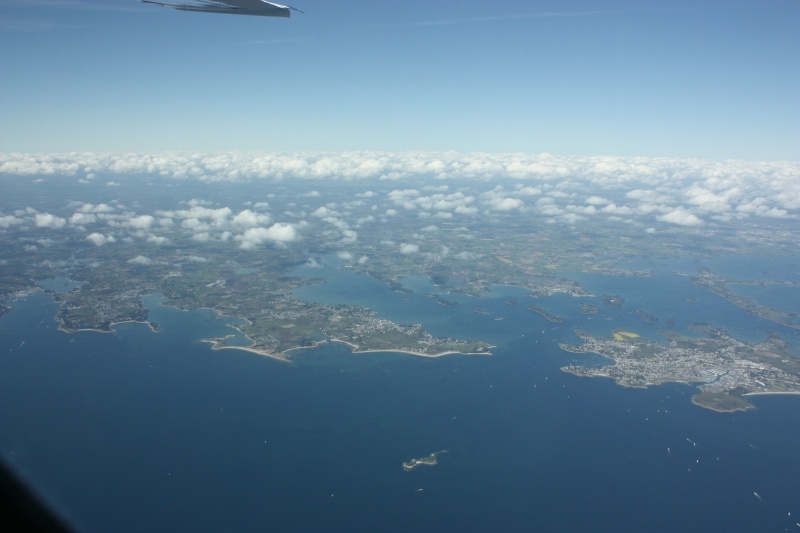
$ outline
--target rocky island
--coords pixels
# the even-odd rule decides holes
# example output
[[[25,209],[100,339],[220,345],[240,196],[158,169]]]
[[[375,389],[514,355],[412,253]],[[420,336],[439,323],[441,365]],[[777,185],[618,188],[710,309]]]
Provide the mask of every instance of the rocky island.
[[[406,471],[410,471],[422,465],[431,466],[435,466],[437,463],[437,457],[448,452],[448,450],[443,450],[436,452],[432,453],[428,456],[417,459],[411,459],[402,463],[403,469]]]

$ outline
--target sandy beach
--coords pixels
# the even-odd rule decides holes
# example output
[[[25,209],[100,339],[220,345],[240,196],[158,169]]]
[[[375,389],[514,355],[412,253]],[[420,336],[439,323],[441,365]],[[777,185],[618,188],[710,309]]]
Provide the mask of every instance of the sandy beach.
[[[286,356],[284,352],[268,352],[260,350],[256,348],[243,346],[233,346],[222,343],[226,337],[224,338],[201,339],[201,342],[212,343],[211,350],[223,350],[228,349],[245,351],[274,359],[285,362],[291,362],[291,359]]]
[[[398,349],[380,349],[360,350],[358,345],[342,340],[334,338],[330,338],[331,342],[336,342],[348,345],[353,349],[353,354],[376,353],[386,352],[397,353],[402,353],[420,357],[436,358],[448,355],[458,354],[465,355],[481,355],[492,356],[490,352],[481,353],[463,352],[451,350],[434,354],[430,354],[408,350]],[[489,347],[493,348],[494,346]]]
[[[159,330],[153,327],[152,323],[146,321],[126,320],[124,321],[114,322],[109,325],[109,330],[104,330],[93,328],[88,328],[70,329],[66,328],[59,322],[58,330],[68,333],[82,332],[91,331],[89,332],[109,333],[113,333],[113,327],[120,324],[131,323],[142,324],[147,325],[150,330],[154,333],[159,333]]]

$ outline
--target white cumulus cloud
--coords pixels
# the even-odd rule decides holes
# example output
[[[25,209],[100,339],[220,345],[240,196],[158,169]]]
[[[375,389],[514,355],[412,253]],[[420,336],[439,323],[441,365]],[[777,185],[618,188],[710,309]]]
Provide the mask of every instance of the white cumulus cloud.
[[[97,218],[96,214],[81,212],[76,212],[71,216],[69,220],[70,224],[75,225],[81,225],[88,224],[96,222]]]
[[[66,219],[53,215],[49,213],[37,213],[34,220],[37,227],[56,229],[60,229],[66,225]]]
[[[154,216],[148,215],[142,215],[140,216],[132,217],[128,222],[129,226],[136,229],[149,229],[155,220]]]
[[[117,241],[113,235],[105,236],[102,233],[94,232],[87,236],[85,240],[92,242],[96,246],[100,247],[108,243],[113,243]]]
[[[8,215],[4,216],[0,216],[0,228],[8,228],[15,225],[21,224],[24,221],[20,218],[19,218],[14,215]]]
[[[299,235],[294,225],[287,223],[276,223],[268,228],[262,227],[250,228],[240,235],[235,236],[234,239],[240,243],[240,248],[247,250],[253,249],[267,242],[280,243],[288,243],[296,240]]]
[[[413,254],[419,252],[419,246],[415,244],[402,243],[400,246],[400,253],[408,255],[409,254]]]
[[[509,211],[518,209],[524,205],[521,199],[515,198],[492,198],[487,202],[491,207],[493,209],[499,211]]]
[[[129,264],[140,265],[147,266],[145,265],[150,265],[154,262],[150,258],[141,255],[137,255],[137,256],[127,261]]]
[[[698,226],[703,224],[703,220],[690,212],[682,208],[677,208],[664,215],[656,217],[659,221],[671,223],[684,226]]]
[[[247,209],[240,212],[232,218],[232,223],[237,226],[246,227],[253,227],[268,224],[272,222],[272,220],[268,215],[257,213],[248,209]]]

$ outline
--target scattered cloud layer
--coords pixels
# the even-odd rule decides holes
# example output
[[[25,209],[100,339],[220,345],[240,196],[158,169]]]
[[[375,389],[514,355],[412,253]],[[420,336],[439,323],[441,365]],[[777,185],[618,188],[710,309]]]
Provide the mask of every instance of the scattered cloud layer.
[[[326,225],[331,242],[352,243],[358,241],[358,228],[404,214],[426,219],[425,227],[435,221],[464,220],[485,215],[498,217],[523,215],[544,217],[547,221],[575,224],[601,217],[610,220],[691,227],[759,217],[766,219],[796,219],[800,214],[800,162],[705,161],[693,159],[626,157],[587,157],[499,153],[345,152],[329,153],[261,154],[109,154],[87,153],[53,154],[0,154],[0,173],[35,179],[75,178],[83,187],[102,186],[110,181],[124,186],[127,177],[216,182],[322,180],[298,200],[309,208],[296,210],[316,223]],[[28,224],[47,229],[82,228],[95,224],[136,232],[135,236],[157,244],[167,244],[157,229],[175,226],[190,232],[194,241],[232,241],[246,250],[272,243],[284,245],[300,238],[302,226],[277,220],[266,202],[251,203],[243,210],[221,207],[207,201],[190,200],[180,209],[141,214],[126,212],[113,204],[76,204],[73,213],[0,213],[0,228]],[[371,180],[349,203],[325,203],[322,182]],[[93,232],[90,241],[100,245],[110,242],[104,233]],[[362,209],[362,216],[349,218],[350,209]],[[363,216],[363,207],[371,207],[374,215]]]

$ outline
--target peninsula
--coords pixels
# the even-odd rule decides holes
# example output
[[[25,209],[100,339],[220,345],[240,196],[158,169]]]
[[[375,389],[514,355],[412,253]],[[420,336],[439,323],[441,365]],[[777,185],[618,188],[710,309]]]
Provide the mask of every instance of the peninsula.
[[[684,336],[674,332],[660,332],[668,341],[664,344],[645,339],[631,332],[615,330],[610,338],[595,337],[583,331],[575,331],[582,341],[580,345],[560,344],[562,350],[573,353],[594,353],[610,359],[615,364],[594,366],[572,365],[561,368],[566,372],[585,377],[610,377],[620,385],[628,387],[644,387],[670,382],[698,383],[701,392],[692,397],[692,401],[699,406],[722,412],[754,408],[745,396],[755,394],[800,393],[800,360],[789,353],[790,346],[776,334],[770,334],[766,340],[756,343],[749,343],[737,340],[724,331],[705,324],[695,324],[689,329],[702,337]]]
[[[800,329],[800,317],[798,313],[782,311],[759,303],[752,299],[732,291],[727,286],[732,284],[745,285],[760,285],[777,284],[789,287],[797,287],[798,283],[789,281],[760,280],[754,281],[738,281],[723,277],[706,268],[699,268],[697,275],[691,277],[692,283],[717,295],[749,313],[791,328]]]

